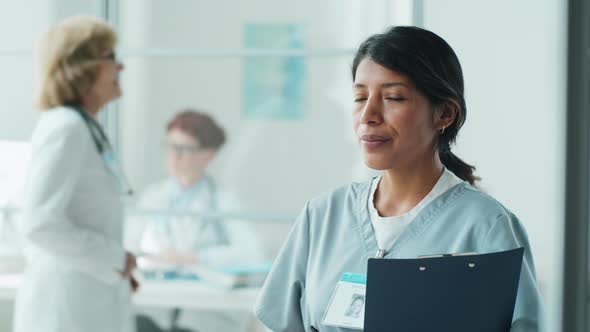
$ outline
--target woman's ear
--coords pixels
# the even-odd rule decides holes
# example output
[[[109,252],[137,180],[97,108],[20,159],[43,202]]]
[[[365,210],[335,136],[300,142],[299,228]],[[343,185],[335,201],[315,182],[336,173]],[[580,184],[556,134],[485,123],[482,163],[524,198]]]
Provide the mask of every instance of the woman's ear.
[[[434,114],[435,114],[434,124],[436,129],[440,129],[447,128],[453,124],[459,115],[459,107],[457,103],[453,101],[447,101],[438,106]]]

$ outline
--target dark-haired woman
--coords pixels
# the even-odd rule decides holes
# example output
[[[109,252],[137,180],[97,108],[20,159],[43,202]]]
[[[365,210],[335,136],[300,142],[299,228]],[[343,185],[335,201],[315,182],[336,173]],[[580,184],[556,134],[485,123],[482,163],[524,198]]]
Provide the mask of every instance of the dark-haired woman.
[[[524,247],[525,251],[512,327],[512,331],[537,331],[540,319],[540,298],[535,279],[535,270],[526,231],[515,215],[490,196],[477,190],[474,169],[451,152],[451,146],[466,118],[466,110],[462,72],[457,56],[444,40],[432,32],[414,27],[394,27],[381,34],[373,35],[360,45],[352,66],[353,90],[353,126],[363,153],[365,163],[371,168],[382,171],[381,175],[365,183],[353,183],[310,200],[298,218],[269,275],[255,310],[257,317],[273,331],[313,331],[312,326],[324,332],[350,331],[346,328],[323,324],[322,319],[329,306],[331,296],[343,273],[366,273],[368,260],[381,250],[386,258],[414,258],[420,255],[448,252],[471,252],[486,253]]]

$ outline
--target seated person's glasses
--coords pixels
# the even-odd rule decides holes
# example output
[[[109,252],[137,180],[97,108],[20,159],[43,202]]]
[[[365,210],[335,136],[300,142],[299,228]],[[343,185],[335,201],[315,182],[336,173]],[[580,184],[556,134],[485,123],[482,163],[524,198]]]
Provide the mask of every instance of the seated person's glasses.
[[[200,147],[196,145],[188,145],[178,144],[170,142],[166,142],[166,149],[168,153],[174,153],[179,155],[180,156],[191,155],[199,151]]]

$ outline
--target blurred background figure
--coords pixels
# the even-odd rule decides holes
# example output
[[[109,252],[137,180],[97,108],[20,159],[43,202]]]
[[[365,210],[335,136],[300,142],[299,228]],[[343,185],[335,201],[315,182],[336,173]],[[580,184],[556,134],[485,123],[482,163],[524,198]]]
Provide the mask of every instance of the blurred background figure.
[[[180,272],[184,267],[198,265],[212,267],[225,267],[234,265],[255,264],[262,260],[261,250],[258,245],[258,240],[247,222],[226,219],[222,214],[239,212],[239,201],[232,195],[221,190],[212,177],[207,174],[207,168],[225,142],[226,138],[224,131],[211,116],[204,113],[186,109],[174,116],[166,126],[166,162],[169,178],[151,185],[140,197],[137,205],[140,212],[139,217],[134,217],[129,220],[127,240],[129,248],[142,254],[139,265],[147,271],[161,270],[156,276],[166,279],[187,278]],[[199,331],[239,331],[242,319],[232,314],[191,312],[184,311],[180,317],[179,326],[192,326]],[[195,214],[193,215],[173,215],[178,212]],[[162,315],[152,312],[151,316],[157,317]],[[164,317],[164,322],[168,321],[170,317]]]
[[[115,58],[116,35],[111,25],[97,18],[86,16],[76,16],[64,20],[51,28],[42,41],[40,74],[41,84],[38,106],[42,112],[32,137],[32,154],[24,197],[23,229],[27,244],[27,266],[24,279],[17,295],[14,319],[14,332],[46,331],[50,332],[83,331],[89,332],[120,331],[131,331],[130,298],[131,288],[137,286],[131,274],[135,266],[135,257],[123,249],[123,210],[121,194],[130,190],[113,154],[110,143],[95,117],[106,103],[121,96],[118,78],[123,66]]]
[[[197,263],[218,266],[238,263],[259,261],[261,254],[255,236],[246,223],[216,217],[217,213],[239,211],[239,204],[236,197],[218,188],[214,179],[206,173],[206,169],[226,140],[224,131],[210,116],[204,113],[188,110],[179,113],[171,119],[166,128],[166,162],[169,178],[151,185],[141,194],[137,205],[140,210],[166,210],[172,212],[193,212],[204,217],[155,215],[132,220],[128,238],[129,247],[145,254],[145,260],[157,263],[167,263],[180,265]]]

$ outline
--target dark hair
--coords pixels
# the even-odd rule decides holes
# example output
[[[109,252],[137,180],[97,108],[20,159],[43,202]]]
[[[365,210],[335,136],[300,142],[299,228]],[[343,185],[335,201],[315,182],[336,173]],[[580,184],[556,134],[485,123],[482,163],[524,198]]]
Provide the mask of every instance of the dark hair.
[[[352,77],[354,82],[357,68],[361,61],[368,57],[380,65],[406,76],[412,80],[418,90],[425,95],[431,104],[436,107],[448,103],[454,104],[458,109],[455,121],[445,129],[438,139],[437,147],[441,161],[445,167],[462,179],[474,185],[479,178],[474,175],[475,167],[466,163],[451,152],[451,146],[455,141],[459,130],[465,122],[467,112],[464,96],[464,85],[462,71],[458,58],[447,42],[437,35],[427,30],[416,27],[405,26],[391,27],[382,34],[376,34],[371,36],[360,45],[353,61],[352,70]]]
[[[226,139],[224,131],[208,114],[188,109],[176,114],[170,121],[167,126],[167,131],[174,129],[178,129],[185,133],[190,135],[197,140],[202,148],[208,148],[217,150],[224,144]]]

